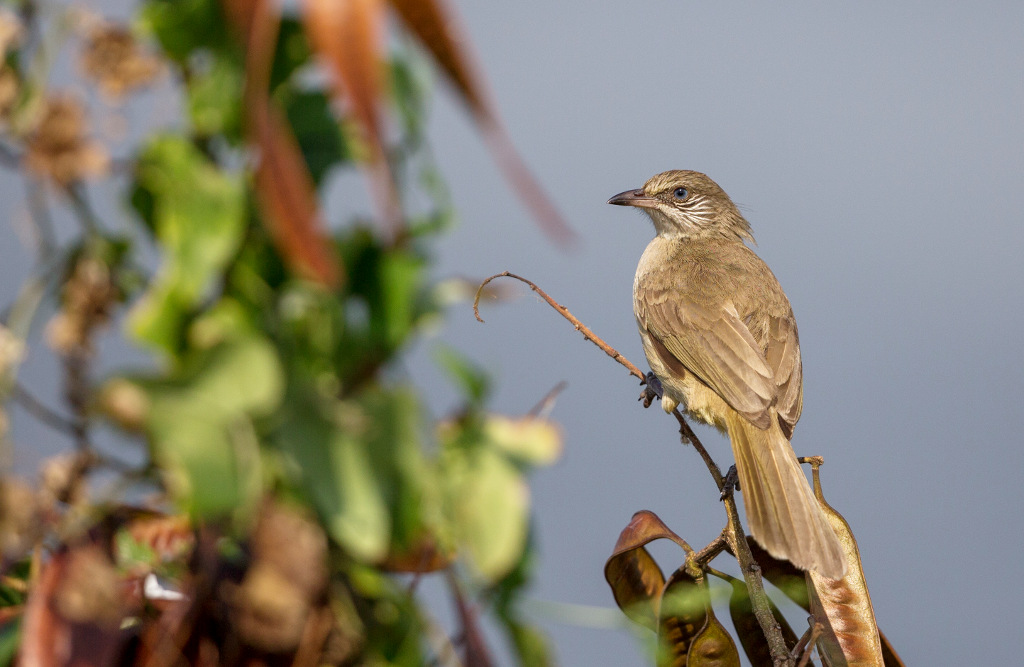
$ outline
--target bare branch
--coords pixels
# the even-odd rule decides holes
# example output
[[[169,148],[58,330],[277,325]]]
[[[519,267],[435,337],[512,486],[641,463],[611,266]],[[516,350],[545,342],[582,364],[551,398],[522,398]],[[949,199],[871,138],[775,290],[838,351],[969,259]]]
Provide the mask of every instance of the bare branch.
[[[588,341],[592,342],[608,355],[628,369],[631,373],[641,380],[645,380],[644,374],[633,364],[584,325],[565,307],[558,303],[534,283],[518,275],[507,271],[491,276],[482,282],[478,288],[473,304],[474,314],[477,320],[483,324],[484,320],[479,316],[479,303],[484,287],[492,281],[500,277],[511,277],[526,284],[574,326]]]

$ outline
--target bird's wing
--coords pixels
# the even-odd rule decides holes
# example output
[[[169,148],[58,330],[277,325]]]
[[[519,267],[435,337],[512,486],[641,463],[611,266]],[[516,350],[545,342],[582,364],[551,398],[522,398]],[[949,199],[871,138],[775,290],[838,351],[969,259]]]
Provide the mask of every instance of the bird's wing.
[[[800,416],[802,409],[802,370],[798,331],[794,319],[790,313],[784,316],[771,318],[769,325],[765,356],[767,362],[773,373],[774,382],[777,388],[777,397],[776,408],[787,438],[791,437],[793,429]]]
[[[768,428],[770,421],[769,409],[775,401],[777,394],[775,376],[753,336],[732,303],[710,308],[679,297],[675,290],[656,290],[639,288],[637,294],[637,316],[652,337],[681,364],[718,394],[735,410],[760,428]]]

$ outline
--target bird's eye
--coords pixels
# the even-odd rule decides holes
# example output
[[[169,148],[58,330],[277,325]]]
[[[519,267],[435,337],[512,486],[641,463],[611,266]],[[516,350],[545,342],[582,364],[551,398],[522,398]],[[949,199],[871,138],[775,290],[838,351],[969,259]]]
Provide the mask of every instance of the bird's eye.
[[[675,199],[680,200],[684,200],[688,195],[687,189],[682,187],[678,187],[673,191],[673,195]]]

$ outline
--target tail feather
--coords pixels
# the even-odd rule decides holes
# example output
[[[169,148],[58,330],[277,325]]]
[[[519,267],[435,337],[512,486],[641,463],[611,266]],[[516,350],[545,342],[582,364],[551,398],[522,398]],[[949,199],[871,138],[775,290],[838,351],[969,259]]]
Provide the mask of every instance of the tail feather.
[[[788,560],[801,569],[812,570],[832,579],[842,578],[846,569],[841,546],[834,532],[827,522],[798,463],[788,440],[779,428],[773,409],[770,429],[761,430],[736,413],[731,411],[726,421],[739,476],[741,491],[752,536],[773,556]]]

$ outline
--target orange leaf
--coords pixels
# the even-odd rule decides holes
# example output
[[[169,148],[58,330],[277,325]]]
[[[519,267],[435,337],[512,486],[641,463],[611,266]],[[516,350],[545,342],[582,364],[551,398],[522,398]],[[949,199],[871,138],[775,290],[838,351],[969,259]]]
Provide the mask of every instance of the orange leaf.
[[[544,230],[557,242],[566,245],[575,239],[574,233],[528,168],[504,130],[471,58],[464,45],[468,43],[442,0],[388,0],[407,27],[420,40],[446,74],[465,101],[484,135],[485,141],[502,171]]]
[[[312,47],[320,55],[330,72],[337,99],[348,103],[363,133],[370,155],[368,174],[382,213],[392,232],[397,232],[399,222],[398,197],[387,160],[379,109],[384,89],[381,56],[383,49],[383,9],[381,0],[305,0],[304,24]]]
[[[222,0],[226,15],[243,37],[246,50],[245,102],[247,110],[247,131],[249,142],[259,149],[259,162],[255,170],[255,189],[263,210],[263,221],[286,264],[298,274],[328,287],[335,287],[339,281],[338,261],[330,240],[324,231],[313,181],[295,138],[282,114],[269,98],[268,88],[269,73],[279,26],[279,16],[275,7],[269,0]]]
[[[811,613],[826,626],[816,645],[825,665],[829,666],[850,664],[884,666],[880,639],[856,541],[848,524],[842,516],[825,501],[821,488],[818,464],[811,463],[815,495],[826,519],[836,533],[844,552],[847,574],[841,579],[831,579],[810,571],[806,572],[809,585]]]
[[[252,136],[260,150],[260,160],[255,172],[256,190],[264,210],[264,221],[287,263],[301,275],[328,287],[335,287],[339,281],[339,272],[332,242],[323,230],[324,226],[315,193],[315,187],[296,140],[279,110],[266,103],[260,108],[251,109]]]

